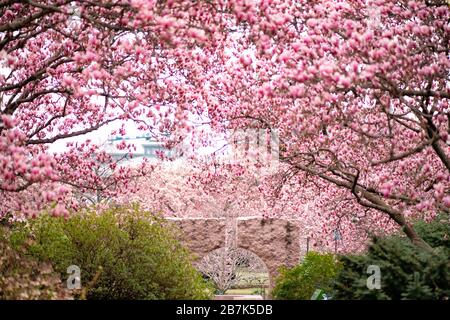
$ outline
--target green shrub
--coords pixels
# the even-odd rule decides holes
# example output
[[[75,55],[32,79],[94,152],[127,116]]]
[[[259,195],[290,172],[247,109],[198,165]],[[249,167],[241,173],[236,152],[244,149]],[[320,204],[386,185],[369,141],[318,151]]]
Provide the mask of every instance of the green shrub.
[[[279,276],[276,280],[276,284],[272,292],[274,299],[293,300],[309,300],[317,289],[320,289],[326,292],[331,290],[333,281],[339,271],[340,267],[331,254],[321,254],[314,252],[310,252],[305,257],[304,261],[296,267],[290,269],[282,268]]]
[[[9,243],[9,230],[5,228],[1,227],[0,232],[0,300],[26,300],[69,299],[73,298],[70,292],[65,289],[65,283],[61,282],[59,273],[55,272],[50,264],[38,261],[26,255],[20,250],[16,250],[11,247]]]
[[[266,292],[266,288],[262,287],[263,288],[259,288],[253,289],[253,292],[252,290],[251,295],[259,295],[264,296]]]
[[[91,299],[208,299],[211,291],[209,286],[192,266],[190,253],[173,237],[176,230],[164,223],[162,219],[146,212],[142,212],[138,207],[121,207],[109,209],[100,214],[93,210],[85,210],[74,215],[67,219],[43,215],[27,225],[16,228],[11,241],[13,245],[20,245],[29,233],[33,234],[34,240],[27,250],[28,254],[41,260],[51,262],[62,277],[67,278],[67,268],[72,265],[80,266],[82,286],[87,289],[86,298]]]
[[[354,256],[343,256],[339,258],[344,267],[336,279],[334,297],[338,299],[448,299],[450,295],[450,225],[446,222],[442,220],[430,223],[420,222],[414,225],[418,234],[434,248],[433,252],[428,252],[417,248],[408,239],[398,236],[393,236],[374,240],[366,255]],[[369,265],[376,265],[380,267],[381,289],[367,289],[367,278],[371,275],[366,272]]]

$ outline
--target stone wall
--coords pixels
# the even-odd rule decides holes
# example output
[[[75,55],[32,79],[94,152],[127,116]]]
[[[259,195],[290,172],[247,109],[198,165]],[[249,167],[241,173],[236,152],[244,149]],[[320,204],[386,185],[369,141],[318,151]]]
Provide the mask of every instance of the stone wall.
[[[238,218],[236,222],[236,232],[234,233],[236,238],[233,242],[236,246],[250,251],[257,255],[266,265],[269,272],[271,286],[273,286],[273,281],[277,274],[279,267],[284,266],[293,266],[299,263],[300,257],[300,226],[298,220],[270,219],[265,219],[258,217],[251,218]],[[183,243],[200,259],[212,251],[225,246],[226,240],[226,232],[227,224],[225,218],[173,218],[168,220],[175,224],[181,230],[180,241]]]
[[[196,218],[168,218],[168,220],[179,228],[181,232],[180,241],[189,248],[192,252],[196,254],[196,258],[200,259],[210,252],[225,246],[225,232],[226,222],[224,218],[210,218],[206,219]]]
[[[240,218],[237,224],[237,246],[250,251],[254,253],[264,261],[268,269],[272,286],[274,278],[276,276],[280,266],[295,266],[300,261],[299,234],[299,227],[297,221],[293,220],[252,218],[248,219]]]

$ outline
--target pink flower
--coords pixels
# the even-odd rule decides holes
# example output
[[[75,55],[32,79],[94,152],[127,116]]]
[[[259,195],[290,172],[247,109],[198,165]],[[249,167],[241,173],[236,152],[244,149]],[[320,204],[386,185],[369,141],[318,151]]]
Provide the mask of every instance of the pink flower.
[[[391,195],[392,190],[394,186],[392,183],[393,182],[387,182],[383,184],[382,183],[380,190],[383,195],[383,196],[388,197]]]
[[[65,207],[65,206],[60,203],[58,203],[53,211],[53,216],[58,217],[62,216],[66,217],[68,215],[68,211]]]
[[[250,56],[248,55],[242,55],[239,60],[243,65],[247,67],[248,66],[252,64],[252,60]]]
[[[308,19],[307,22],[307,26],[311,28],[315,28],[313,27],[317,26],[318,23],[316,19]]]
[[[306,91],[304,85],[299,84],[297,85],[291,86],[289,89],[289,93],[291,97],[296,98],[300,98],[304,96]]]
[[[72,76],[65,74],[64,73],[62,80],[62,84],[65,86],[69,87],[73,85],[74,83],[74,78]]]
[[[91,74],[93,78],[98,80],[103,78],[103,73],[99,70],[93,70]]]
[[[3,126],[9,129],[14,127],[16,124],[16,122],[11,116],[3,114],[0,117],[1,121],[0,123],[0,127],[1,129],[1,124],[3,124]]]
[[[176,19],[172,17],[168,16],[164,16],[162,17],[158,17],[156,20],[157,23],[161,26],[166,29],[171,27],[175,26],[176,22]]]
[[[450,196],[445,196],[442,200],[442,201],[446,207],[450,207]]]

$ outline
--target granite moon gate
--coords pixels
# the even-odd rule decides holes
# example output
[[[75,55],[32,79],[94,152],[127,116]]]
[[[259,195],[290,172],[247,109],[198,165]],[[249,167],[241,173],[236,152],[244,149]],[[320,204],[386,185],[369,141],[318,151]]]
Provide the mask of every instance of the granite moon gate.
[[[301,256],[300,233],[300,224],[298,220],[289,220],[272,218],[266,219],[259,217],[247,217],[235,219],[235,231],[233,234],[233,246],[247,250],[257,255],[266,265],[269,273],[270,285],[273,286],[273,281],[277,274],[279,267],[284,266],[291,267],[298,264]],[[174,223],[180,230],[180,241],[190,249],[195,255],[198,261],[211,252],[222,247],[225,247],[227,242],[227,222],[226,218],[168,218],[168,220]]]

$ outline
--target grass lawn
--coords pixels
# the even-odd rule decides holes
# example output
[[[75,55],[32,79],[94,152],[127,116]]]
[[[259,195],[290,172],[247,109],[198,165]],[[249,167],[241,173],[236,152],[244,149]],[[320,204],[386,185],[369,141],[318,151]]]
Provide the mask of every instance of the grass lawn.
[[[225,294],[230,295],[248,295],[257,294],[254,292],[260,288],[246,288],[244,289],[231,289],[227,290]],[[268,290],[266,287],[266,295],[268,294]]]

